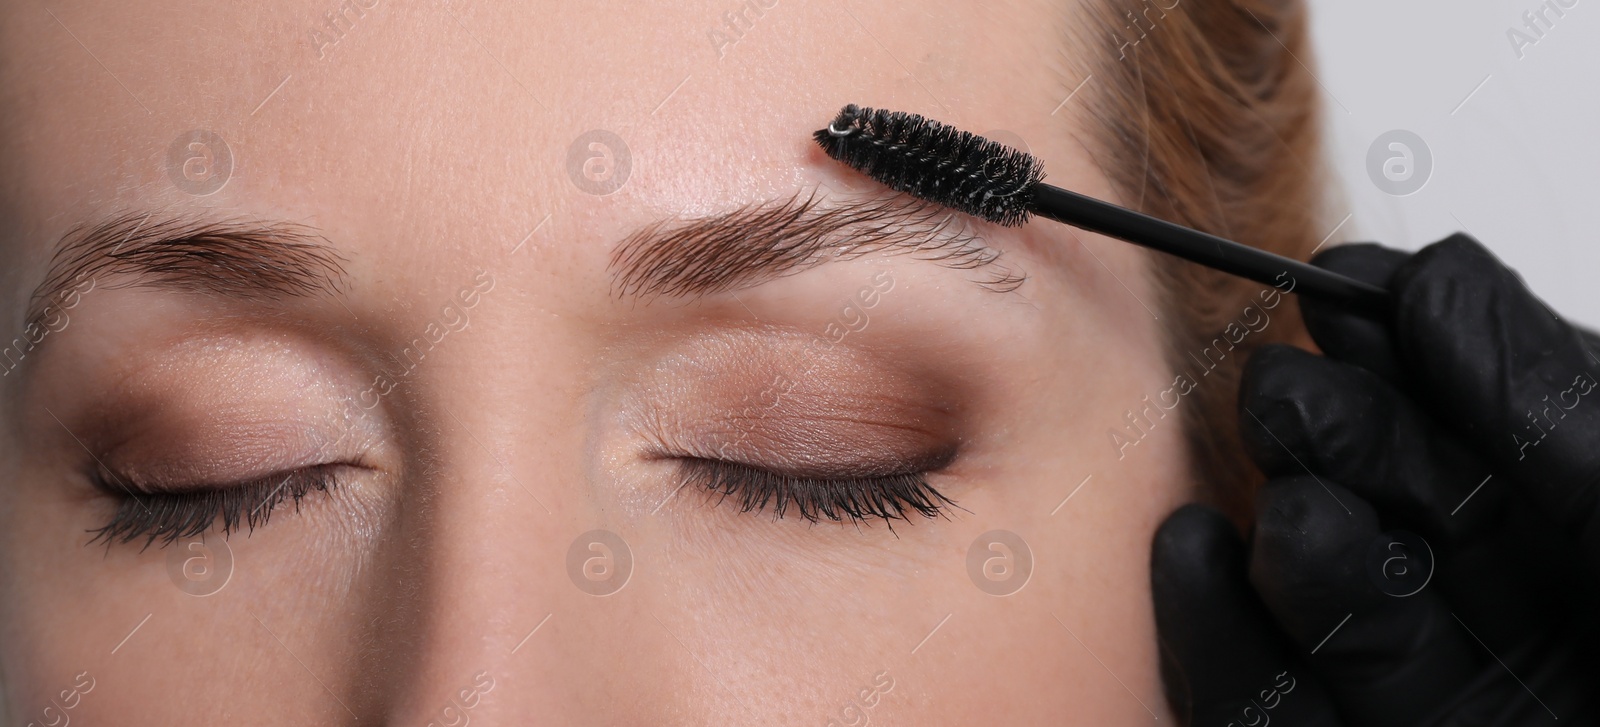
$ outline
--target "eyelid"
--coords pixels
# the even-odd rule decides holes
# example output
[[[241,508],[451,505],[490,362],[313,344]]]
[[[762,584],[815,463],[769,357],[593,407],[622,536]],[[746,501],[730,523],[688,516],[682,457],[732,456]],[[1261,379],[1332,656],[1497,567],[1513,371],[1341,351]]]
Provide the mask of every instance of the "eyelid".
[[[743,467],[771,475],[801,479],[834,480],[865,479],[913,474],[931,474],[941,471],[954,462],[958,453],[957,447],[949,446],[909,456],[884,456],[860,457],[848,462],[837,461],[787,464],[764,463],[758,460],[776,457],[776,453],[764,453],[748,456],[746,450],[759,451],[763,447],[739,447],[740,452],[733,452],[731,447],[722,447],[714,454],[687,453],[680,455],[663,455],[663,457],[678,460],[702,460]]]
[[[883,474],[859,474],[828,477],[790,474],[734,461],[699,457],[676,457],[685,486],[693,484],[717,496],[719,504],[732,497],[742,513],[771,510],[774,520],[783,519],[792,508],[798,517],[813,523],[821,521],[862,523],[875,519],[882,519],[892,532],[895,519],[911,523],[913,513],[927,518],[944,517],[948,508],[960,506],[927,483],[927,475],[949,464],[950,458],[932,469],[905,469]]]
[[[356,465],[344,463],[326,463],[276,472],[238,482],[174,487],[160,483],[134,480],[99,465],[90,475],[91,482],[96,488],[118,500],[116,512],[103,526],[88,531],[95,534],[89,542],[129,543],[142,537],[146,539],[145,549],[160,539],[162,546],[209,531],[220,519],[225,536],[243,527],[250,531],[267,523],[273,510],[286,499],[292,499],[298,512],[300,500],[314,492],[331,492],[339,485],[338,470]]]

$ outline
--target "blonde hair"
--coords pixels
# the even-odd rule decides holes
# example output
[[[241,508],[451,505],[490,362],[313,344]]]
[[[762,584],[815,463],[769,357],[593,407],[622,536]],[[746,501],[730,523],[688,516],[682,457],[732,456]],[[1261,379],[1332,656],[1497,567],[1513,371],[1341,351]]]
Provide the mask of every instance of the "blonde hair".
[[[1084,3],[1076,33],[1090,48],[1079,56],[1083,78],[1094,77],[1083,90],[1090,149],[1121,198],[1129,205],[1159,217],[1291,257],[1305,259],[1328,231],[1317,83],[1311,71],[1306,10],[1301,0],[1107,0]],[[1292,296],[1285,296],[1264,327],[1228,344],[1226,352],[1185,397],[1183,417],[1188,448],[1198,471],[1201,497],[1244,524],[1261,476],[1244,453],[1238,437],[1237,389],[1243,361],[1264,343],[1308,341]],[[1169,361],[1177,372],[1195,370],[1195,353],[1217,348],[1217,339],[1253,305],[1265,309],[1260,292],[1271,287],[1225,275],[1166,255],[1152,254],[1152,267],[1163,294],[1161,320],[1167,325]]]

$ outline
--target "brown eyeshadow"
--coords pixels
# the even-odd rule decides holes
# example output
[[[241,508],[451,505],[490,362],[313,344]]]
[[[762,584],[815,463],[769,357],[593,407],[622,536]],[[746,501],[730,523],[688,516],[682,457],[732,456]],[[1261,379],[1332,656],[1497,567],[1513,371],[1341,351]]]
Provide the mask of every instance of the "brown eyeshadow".
[[[876,475],[936,467],[949,461],[959,441],[959,410],[950,391],[906,361],[793,332],[743,330],[697,337],[680,345],[643,376],[634,408],[647,437],[661,445],[659,455],[731,460],[800,475]]]
[[[162,358],[105,376],[95,399],[58,406],[76,440],[61,443],[69,451],[87,448],[95,460],[122,476],[179,487],[192,483],[238,480],[350,455],[359,443],[373,436],[370,425],[341,416],[352,407],[340,404],[349,396],[348,374],[329,365],[296,343],[273,338],[209,337],[191,340],[163,353]]]

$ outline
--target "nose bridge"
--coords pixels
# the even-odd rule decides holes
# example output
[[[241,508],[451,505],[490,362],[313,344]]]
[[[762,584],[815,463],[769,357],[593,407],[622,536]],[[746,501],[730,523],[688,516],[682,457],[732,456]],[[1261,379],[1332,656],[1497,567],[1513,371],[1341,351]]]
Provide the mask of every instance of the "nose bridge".
[[[647,664],[661,637],[640,630],[654,625],[637,579],[637,549],[620,537],[590,531],[633,533],[612,520],[604,486],[595,485],[582,396],[584,372],[569,333],[552,322],[503,322],[485,312],[473,321],[471,333],[428,360],[436,367],[427,386],[419,386],[419,411],[427,411],[430,453],[404,488],[416,504],[407,511],[402,548],[419,561],[417,586],[404,607],[413,611],[414,635],[404,674],[403,684],[392,685],[386,722],[393,724],[452,727],[468,724],[600,724],[618,721],[606,716],[616,700],[608,698],[621,663]]]
[[[594,346],[580,316],[550,315],[561,304],[538,297],[540,273],[507,268],[496,270],[496,285],[472,311],[471,321],[428,352],[402,392],[417,436],[401,497],[406,498],[393,548],[412,582],[386,615],[389,623],[406,624],[383,653],[398,662],[383,710],[386,724],[455,727],[467,724],[628,724],[672,722],[716,684],[707,684],[695,655],[709,645],[695,630],[695,615],[666,595],[676,577],[663,546],[673,542],[668,516],[641,513],[606,463],[626,455],[607,407],[615,408],[595,363]]]
[[[446,391],[435,406],[436,452],[425,480],[407,487],[428,492],[411,549],[428,563],[415,603],[419,635],[408,687],[398,691],[391,723],[458,727],[499,713],[505,716],[560,713],[561,694],[523,676],[548,657],[563,594],[557,509],[578,518],[589,507],[582,498],[561,496],[561,489],[574,489],[563,473],[580,471],[572,448],[550,438],[525,434],[542,427],[527,419],[550,414],[521,405],[496,382],[456,370],[453,380],[478,382]]]

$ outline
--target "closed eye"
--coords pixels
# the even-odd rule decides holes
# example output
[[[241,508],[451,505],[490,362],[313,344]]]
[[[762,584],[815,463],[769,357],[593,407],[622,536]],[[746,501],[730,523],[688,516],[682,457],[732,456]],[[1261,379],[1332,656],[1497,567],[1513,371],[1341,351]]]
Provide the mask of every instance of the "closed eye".
[[[90,542],[127,543],[143,538],[145,549],[160,540],[161,547],[206,532],[219,523],[224,535],[243,529],[248,531],[266,523],[274,509],[286,500],[293,501],[297,512],[301,499],[314,492],[328,493],[338,485],[337,469],[354,465],[328,463],[273,473],[241,482],[174,489],[159,484],[139,481],[99,466],[90,474],[92,484],[106,494],[117,499],[116,510],[107,523],[88,532],[95,533]]]
[[[910,522],[915,515],[925,518],[945,517],[948,509],[960,507],[928,483],[927,475],[947,465],[952,455],[931,462],[892,473],[836,477],[788,474],[752,465],[724,460],[696,457],[677,458],[684,483],[718,494],[718,504],[731,500],[743,513],[770,511],[776,520],[792,514],[813,523],[821,520],[860,523],[879,518],[891,527],[895,520]]]

